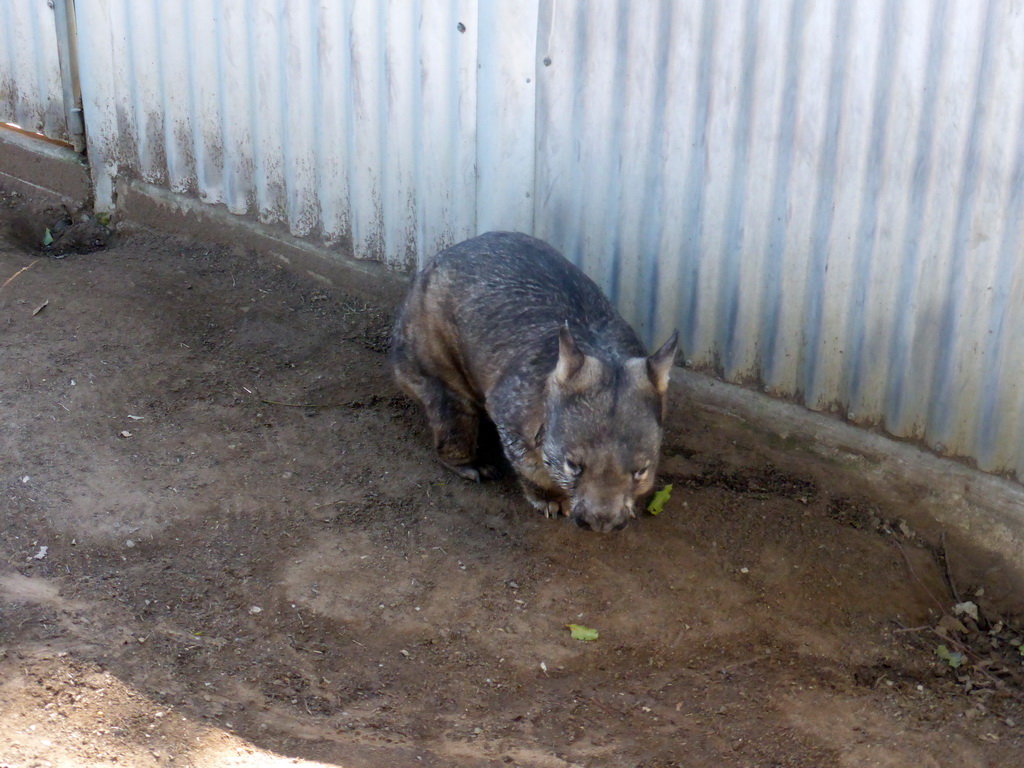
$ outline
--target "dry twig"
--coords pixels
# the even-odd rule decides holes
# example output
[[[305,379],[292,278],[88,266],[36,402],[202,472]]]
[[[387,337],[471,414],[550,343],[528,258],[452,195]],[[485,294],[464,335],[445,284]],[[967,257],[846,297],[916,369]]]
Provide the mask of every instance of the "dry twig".
[[[272,405],[284,407],[307,408],[326,408],[343,407],[346,403],[330,404],[291,403],[261,398],[261,402]]]
[[[28,265],[20,269],[10,277],[0,286],[0,291],[16,279],[21,274],[31,268],[37,263],[38,263],[39,259],[36,259]]]
[[[367,402],[360,400],[352,400],[340,402],[320,404],[308,403],[294,403],[278,401],[262,398],[260,400],[261,402],[275,406],[299,408],[324,409],[335,408],[347,408],[356,409],[374,405],[379,401],[378,396],[372,395]]]
[[[941,545],[940,555],[944,571],[945,579],[956,604],[962,603],[963,601],[952,575],[952,571],[949,558],[949,551],[947,547],[945,532],[942,532],[940,538],[940,547]]]

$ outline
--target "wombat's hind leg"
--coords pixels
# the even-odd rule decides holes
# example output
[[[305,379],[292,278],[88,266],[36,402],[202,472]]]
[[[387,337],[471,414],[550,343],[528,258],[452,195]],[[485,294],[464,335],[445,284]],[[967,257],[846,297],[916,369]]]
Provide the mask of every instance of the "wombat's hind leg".
[[[475,404],[460,397],[438,382],[438,391],[434,407],[426,406],[428,420],[433,431],[436,450],[442,463],[461,477],[474,482],[479,482],[496,478],[501,474],[493,465],[481,463],[478,453],[481,417],[480,410]]]
[[[478,464],[477,448],[480,423],[479,408],[473,403],[459,396],[448,388],[440,379],[425,374],[420,367],[404,356],[396,356],[395,365],[396,378],[404,390],[422,404],[431,429],[437,454],[444,465],[463,478],[477,482],[497,476],[497,471],[491,466]]]

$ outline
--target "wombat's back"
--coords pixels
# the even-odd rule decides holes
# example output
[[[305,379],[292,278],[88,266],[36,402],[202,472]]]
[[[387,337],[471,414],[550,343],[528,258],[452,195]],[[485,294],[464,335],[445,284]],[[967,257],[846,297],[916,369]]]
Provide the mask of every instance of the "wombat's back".
[[[450,247],[435,256],[418,276],[416,289],[433,295],[443,315],[458,328],[460,350],[472,367],[493,368],[524,356],[550,370],[558,357],[558,328],[567,322],[582,351],[610,361],[645,355],[645,351],[632,329],[623,321],[594,282],[547,243],[521,233],[491,232]]]

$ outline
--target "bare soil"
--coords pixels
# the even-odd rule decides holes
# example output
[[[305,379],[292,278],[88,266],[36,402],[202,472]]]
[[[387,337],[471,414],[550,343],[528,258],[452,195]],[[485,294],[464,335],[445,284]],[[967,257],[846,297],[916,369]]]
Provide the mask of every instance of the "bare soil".
[[[255,256],[141,232],[123,235],[106,250],[54,258],[0,226],[0,284],[0,355],[0,766],[246,766],[305,763],[362,766],[687,766],[1011,766],[1024,764],[1020,575],[944,532],[932,521],[927,487],[877,487],[863,478],[863,457],[825,455],[674,395],[660,476],[675,487],[662,515],[644,517],[621,533],[600,536],[534,513],[509,479],[475,486],[448,475],[434,459],[424,420],[391,382],[385,363],[391,310]],[[9,193],[0,200],[0,219],[25,213],[27,202]],[[593,643],[571,639],[568,622],[598,629]],[[955,602],[979,605],[979,619],[951,615]]]

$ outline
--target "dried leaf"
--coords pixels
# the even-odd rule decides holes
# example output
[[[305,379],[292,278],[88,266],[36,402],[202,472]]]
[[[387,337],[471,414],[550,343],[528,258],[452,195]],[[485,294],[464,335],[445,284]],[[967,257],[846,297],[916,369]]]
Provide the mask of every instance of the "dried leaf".
[[[33,311],[32,316],[36,316],[48,305],[49,301],[47,299]]]
[[[947,663],[951,668],[956,669],[960,667],[965,662],[965,657],[963,653],[958,651],[951,652],[945,644],[940,644],[936,650],[936,655]]]
[[[965,614],[977,622],[979,618],[978,606],[974,602],[970,601],[966,601],[956,604],[954,607],[954,611],[955,615],[963,615]]]
[[[670,499],[673,487],[673,484],[668,484],[662,489],[656,492],[653,497],[648,506],[648,512],[652,515],[659,515],[663,510],[664,504]]]
[[[565,626],[570,629],[572,639],[587,641],[593,641],[597,640],[599,636],[599,632],[595,629],[581,625],[569,623]]]
[[[958,619],[947,614],[940,619],[937,626],[937,630],[944,636],[950,631],[954,631],[963,634],[967,634],[969,629]]]

